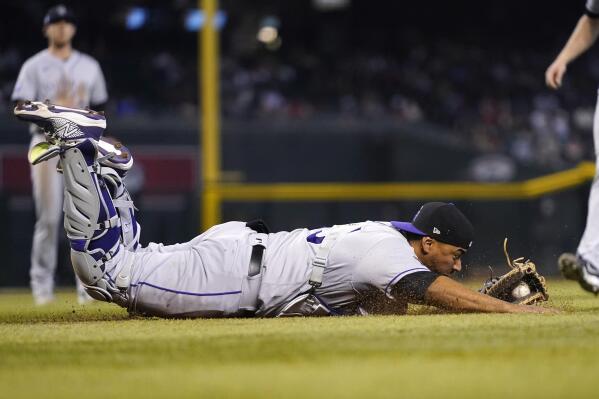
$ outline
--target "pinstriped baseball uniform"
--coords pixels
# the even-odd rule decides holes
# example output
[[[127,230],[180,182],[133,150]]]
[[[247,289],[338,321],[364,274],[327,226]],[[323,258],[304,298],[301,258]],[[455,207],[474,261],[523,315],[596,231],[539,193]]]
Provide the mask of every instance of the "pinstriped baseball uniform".
[[[328,234],[328,228],[314,230],[300,229],[289,232],[266,234],[255,233],[242,222],[230,222],[213,227],[188,243],[167,246],[152,244],[135,252],[120,251],[107,268],[108,275],[113,280],[124,263],[132,262],[129,308],[135,311],[161,316],[176,315],[221,317],[245,314],[268,317],[275,316],[282,307],[299,294],[308,291],[312,259],[319,241]],[[351,232],[339,238],[331,249],[321,288],[316,289],[316,295],[333,311],[340,314],[363,314],[365,309],[377,309],[377,303],[393,300],[392,287],[404,277],[415,272],[429,271],[416,257],[412,249],[402,234],[387,223],[369,221],[355,224]],[[260,276],[247,277],[252,243],[258,235],[266,246]]]
[[[12,100],[50,100],[56,103],[62,95],[74,100],[74,106],[81,107],[107,102],[107,95],[105,80],[98,62],[90,56],[74,50],[67,60],[56,59],[46,48],[28,59],[22,66],[12,94]],[[40,303],[53,298],[54,280],[57,258],[58,235],[60,231],[63,188],[62,178],[55,170],[55,162],[46,162],[31,167],[32,187],[36,213],[36,221],[32,246],[30,276],[34,298]],[[42,134],[38,134],[33,124],[31,130],[32,134],[31,147],[45,140]],[[78,281],[78,290],[81,299],[85,294]]]

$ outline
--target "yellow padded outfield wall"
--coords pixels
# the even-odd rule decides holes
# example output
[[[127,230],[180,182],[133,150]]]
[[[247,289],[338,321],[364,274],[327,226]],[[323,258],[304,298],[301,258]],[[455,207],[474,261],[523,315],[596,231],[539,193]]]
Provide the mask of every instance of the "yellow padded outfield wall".
[[[498,183],[450,182],[426,183],[418,182],[384,183],[282,183],[258,184],[245,183],[227,184],[217,184],[214,188],[219,199],[219,208],[222,201],[379,201],[402,200],[509,200],[530,199],[576,187],[593,179],[595,172],[595,164],[591,162],[583,162],[574,168],[520,182]],[[203,214],[204,229],[220,222],[220,218],[211,219]]]
[[[286,183],[252,184],[247,183],[231,184],[220,184],[217,189],[218,195],[222,200],[243,201],[256,201],[260,200],[275,201],[328,201],[357,201],[411,200],[422,199],[430,200],[439,199],[462,199],[483,200],[487,199],[506,200],[534,198],[543,195],[568,189],[579,185],[593,178],[595,171],[595,165],[590,162],[584,162],[572,169],[520,182],[502,183],[442,182],[362,183]]]

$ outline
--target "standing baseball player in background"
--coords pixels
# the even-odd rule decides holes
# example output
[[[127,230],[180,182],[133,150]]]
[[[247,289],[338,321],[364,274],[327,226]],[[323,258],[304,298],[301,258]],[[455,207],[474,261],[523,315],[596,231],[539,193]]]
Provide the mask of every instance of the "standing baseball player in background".
[[[596,294],[599,293],[599,164],[598,162],[595,177],[592,185],[589,199],[586,226],[575,255],[570,253],[563,253],[558,260],[559,269],[566,278],[578,281],[583,289]],[[558,89],[561,85],[568,64],[589,49],[596,40],[599,34],[599,0],[587,0],[585,12],[579,21],[566,44],[557,57],[547,70],[545,76],[547,85],[551,88]],[[599,154],[599,102],[595,112],[593,132],[596,159]]]
[[[95,109],[102,110],[107,100],[107,92],[104,77],[98,62],[91,57],[72,48],[72,40],[76,32],[76,20],[74,14],[62,4],[49,9],[43,20],[43,32],[48,41],[48,48],[39,52],[27,60],[21,68],[12,96],[13,101],[29,99],[49,100],[60,105],[83,108],[91,105]],[[35,304],[45,304],[54,300],[54,275],[56,271],[59,234],[61,218],[63,187],[62,178],[56,170],[56,163],[45,162],[31,167],[32,188],[36,214],[31,256],[30,281]],[[31,125],[31,147],[45,140],[43,135],[36,126]],[[91,299],[84,291],[77,278],[78,302],[83,303]]]

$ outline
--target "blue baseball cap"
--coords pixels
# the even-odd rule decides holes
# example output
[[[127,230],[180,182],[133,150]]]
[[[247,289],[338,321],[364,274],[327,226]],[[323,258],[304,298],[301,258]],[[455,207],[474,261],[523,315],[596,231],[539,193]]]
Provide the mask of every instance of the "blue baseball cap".
[[[415,215],[411,222],[391,221],[393,227],[399,230],[422,236],[428,236],[442,242],[462,248],[467,249],[471,247],[474,236],[474,229],[471,223],[461,211],[453,203],[434,202],[430,202],[423,205]]]

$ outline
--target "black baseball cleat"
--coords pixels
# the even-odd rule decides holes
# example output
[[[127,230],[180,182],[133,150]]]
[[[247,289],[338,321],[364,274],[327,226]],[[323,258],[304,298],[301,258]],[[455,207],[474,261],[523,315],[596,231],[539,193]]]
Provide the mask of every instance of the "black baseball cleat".
[[[578,281],[579,284],[583,289],[596,295],[599,295],[599,271],[591,264],[581,257],[571,253],[563,253],[558,259],[558,267],[563,277],[570,280]]]
[[[573,280],[578,281],[580,274],[580,270],[581,266],[579,265],[575,254],[571,253],[562,253],[558,259],[558,266],[559,270],[563,277],[569,280]]]
[[[20,119],[29,122],[33,123],[41,127],[49,138],[65,142],[76,141],[87,139],[99,140],[103,133],[106,127],[106,119],[104,115],[94,111],[83,109],[65,107],[52,104],[48,102],[32,101],[26,101],[18,103],[14,110],[14,114]]]

